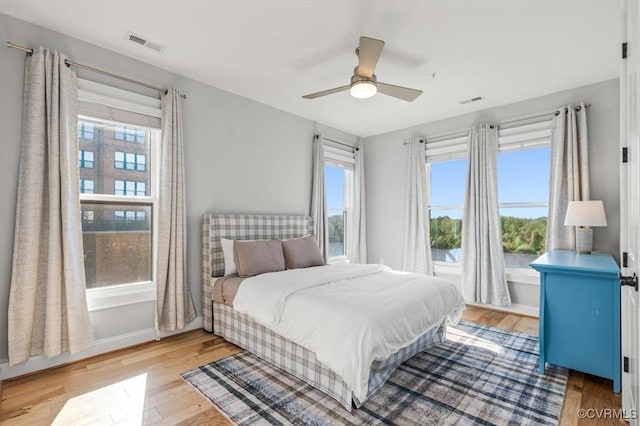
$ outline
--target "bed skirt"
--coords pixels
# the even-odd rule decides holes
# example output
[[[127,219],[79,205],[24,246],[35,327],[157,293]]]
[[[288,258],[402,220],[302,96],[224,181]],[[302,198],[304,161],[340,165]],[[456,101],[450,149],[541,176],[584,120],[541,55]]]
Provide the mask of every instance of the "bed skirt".
[[[238,312],[228,305],[213,303],[213,317],[214,333],[302,380],[340,402],[350,412],[353,404],[357,409],[366,401],[359,401],[353,397],[350,387],[341,377],[317,360],[314,353],[257,323],[247,315]],[[425,333],[413,343],[401,349],[386,359],[373,361],[370,371],[367,398],[380,388],[395,369],[406,360],[434,345],[441,343],[445,339],[446,319]]]

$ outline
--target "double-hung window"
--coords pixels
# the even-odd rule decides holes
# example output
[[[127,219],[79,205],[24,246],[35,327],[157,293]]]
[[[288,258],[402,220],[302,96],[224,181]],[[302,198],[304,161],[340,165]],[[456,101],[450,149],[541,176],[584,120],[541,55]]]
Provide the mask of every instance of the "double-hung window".
[[[329,261],[335,261],[346,258],[349,254],[348,239],[351,204],[353,189],[353,175],[355,160],[353,149],[334,143],[325,139],[324,146],[325,168],[324,166],[326,200],[328,224],[328,233],[329,245],[328,249]]]
[[[146,171],[146,155],[141,153],[134,153],[128,152],[116,151],[114,154],[114,167],[117,169],[122,169],[138,171]]]
[[[157,222],[155,216],[158,193],[157,179],[159,174],[157,156],[160,140],[160,108],[159,100],[122,91],[80,79],[79,101],[80,105],[79,125],[93,130],[92,148],[94,167],[90,169],[80,168],[82,221],[85,270],[90,307],[103,302],[91,302],[102,297],[116,297],[114,291],[127,293],[127,303],[134,303],[129,296],[135,291],[152,298],[154,294],[154,248]],[[86,149],[87,140],[80,138],[80,150]],[[93,190],[88,192],[87,182],[91,179]],[[118,167],[118,161],[122,161],[122,167]]]
[[[139,128],[132,126],[125,125],[121,123],[118,123],[114,125],[113,131],[114,137],[117,141],[118,140],[143,144],[146,142],[147,136],[145,129]]]
[[[95,134],[94,123],[89,121],[79,120],[78,125],[78,138],[88,140],[94,140]]]
[[[551,120],[537,123],[512,127],[501,127],[499,131],[498,178],[498,193],[505,267],[513,269],[527,269],[529,263],[544,253],[548,210],[551,151],[550,153]]]
[[[526,269],[531,261],[544,252],[548,208],[550,165],[550,120],[524,125],[501,126],[499,132],[499,152],[497,160],[498,194],[505,267],[511,269]],[[432,257],[434,262],[459,263],[461,259],[461,235],[468,162],[467,158],[468,140],[466,135],[455,135],[446,139],[431,139],[427,143],[428,209],[429,213]]]
[[[435,262],[443,262],[456,264],[460,262],[462,221],[466,186],[466,177],[468,164],[467,155],[467,137],[465,135],[445,139],[437,138],[428,141],[426,147],[426,171],[428,192],[427,203],[428,207],[432,258]]]
[[[82,168],[93,168],[94,166],[94,153],[93,151],[83,150],[79,150],[79,167]]]

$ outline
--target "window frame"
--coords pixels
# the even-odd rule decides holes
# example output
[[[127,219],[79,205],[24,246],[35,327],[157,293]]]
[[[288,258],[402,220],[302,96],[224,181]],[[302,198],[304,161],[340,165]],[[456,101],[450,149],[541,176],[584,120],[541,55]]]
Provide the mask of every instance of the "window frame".
[[[324,144],[324,167],[328,166],[342,168],[344,171],[343,208],[326,205],[325,212],[328,219],[330,210],[338,211],[342,210],[344,219],[343,234],[343,240],[344,254],[339,256],[332,256],[327,258],[327,263],[337,263],[348,262],[351,251],[350,243],[351,227],[351,216],[353,207],[355,160],[355,153],[344,147],[339,142],[337,146],[333,141],[323,138]],[[326,191],[326,177],[325,179],[325,193]]]
[[[540,201],[524,202],[499,202],[498,207],[499,211],[503,209],[534,208],[547,208],[547,220],[548,218],[549,199],[545,202]],[[509,146],[501,150],[499,149],[498,155],[501,153],[512,152],[516,152],[534,149],[549,147],[552,145],[550,139],[545,143],[541,143],[539,142],[531,146],[520,146],[516,148]],[[518,268],[505,266],[505,271],[518,275],[529,275],[533,274],[538,277],[538,273],[531,268]],[[497,184],[498,182],[499,176],[497,176]],[[549,160],[551,163],[551,156]],[[498,169],[497,173],[499,173]]]
[[[79,194],[81,206],[88,203],[95,204],[136,206],[151,207],[150,223],[151,227],[151,279],[147,281],[117,284],[102,287],[86,288],[89,311],[104,309],[156,300],[157,244],[158,220],[157,214],[159,191],[159,177],[160,171],[158,166],[149,169],[149,195],[136,195],[95,194]],[[144,129],[149,135],[149,161],[153,164],[159,165],[159,153],[161,138],[161,130],[158,128],[136,125],[138,129]],[[117,121],[82,114],[78,114],[78,120],[89,120],[115,126]]]
[[[349,241],[350,241],[349,237],[351,232],[350,228],[352,208],[352,198],[354,180],[353,178],[354,172],[353,168],[349,168],[342,164],[326,159],[324,166],[337,167],[344,170],[344,200],[343,198],[344,208],[326,205],[326,214],[328,219],[330,211],[342,211],[344,223],[343,228],[343,242],[344,254],[339,256],[332,256],[327,258],[327,263],[336,263],[348,261],[351,249]]]

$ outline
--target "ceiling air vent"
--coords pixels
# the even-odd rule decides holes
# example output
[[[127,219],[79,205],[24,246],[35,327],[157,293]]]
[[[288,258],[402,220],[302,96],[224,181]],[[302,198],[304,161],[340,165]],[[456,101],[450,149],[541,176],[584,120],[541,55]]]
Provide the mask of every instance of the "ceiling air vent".
[[[126,39],[139,45],[144,46],[153,50],[157,52],[162,53],[166,48],[166,46],[159,43],[148,40],[145,38],[129,31],[126,35]]]
[[[468,99],[461,101],[459,101],[459,104],[463,105],[479,101],[485,99],[481,96],[477,96],[479,97],[476,97]]]

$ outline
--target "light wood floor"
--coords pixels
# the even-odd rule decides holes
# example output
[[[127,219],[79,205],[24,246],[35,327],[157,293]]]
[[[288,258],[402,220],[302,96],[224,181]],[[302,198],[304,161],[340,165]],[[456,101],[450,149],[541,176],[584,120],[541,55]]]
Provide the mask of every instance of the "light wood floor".
[[[1,385],[0,420],[3,424],[35,425],[46,424],[72,425],[83,424],[101,425],[128,424],[134,425],[147,424],[227,425],[228,421],[197,392],[180,378],[180,373],[238,352],[237,347],[201,330],[197,330],[176,336],[99,356],[42,372],[5,381]],[[621,408],[620,396],[613,393],[611,381],[575,372],[571,373],[561,420],[561,425],[600,425],[625,423],[617,420],[585,420],[577,418],[578,408]],[[538,321],[532,318],[469,307],[463,316],[464,320],[534,335],[538,333]]]

